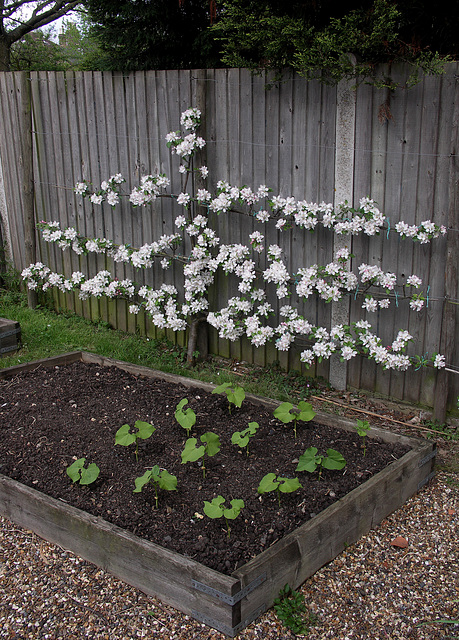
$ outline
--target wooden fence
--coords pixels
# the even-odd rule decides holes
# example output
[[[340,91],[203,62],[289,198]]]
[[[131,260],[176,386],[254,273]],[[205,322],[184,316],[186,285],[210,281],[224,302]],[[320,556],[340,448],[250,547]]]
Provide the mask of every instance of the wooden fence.
[[[431,368],[404,373],[384,371],[364,358],[353,359],[347,367],[334,360],[320,363],[312,372],[345,387],[366,389],[383,396],[432,406],[439,393],[451,409],[459,393],[459,357],[457,341],[459,326],[457,178],[458,64],[454,62],[441,77],[427,78],[415,87],[390,93],[364,84],[353,90],[344,81],[337,88],[291,76],[267,90],[268,76],[254,76],[247,70],[148,71],[129,74],[92,72],[76,73],[0,73],[0,207],[3,239],[14,266],[20,270],[30,262],[30,249],[26,242],[32,186],[34,220],[59,220],[62,226],[75,226],[81,234],[139,246],[174,230],[174,202],[164,199],[152,209],[131,209],[126,201],[117,207],[93,207],[73,194],[74,183],[86,178],[96,185],[118,171],[126,177],[129,191],[145,173],[160,171],[170,176],[172,193],[181,191],[177,158],[165,147],[165,133],[179,128],[180,112],[198,104],[205,115],[202,134],[207,141],[205,162],[209,168],[209,186],[222,178],[235,185],[269,185],[274,193],[317,202],[347,199],[355,204],[365,195],[375,199],[393,227],[401,218],[411,225],[430,219],[449,228],[447,236],[425,245],[401,239],[393,232],[370,238],[344,238],[356,256],[356,265],[365,261],[402,276],[414,273],[422,278],[429,305],[419,314],[411,313],[406,299],[369,317],[385,344],[390,344],[399,329],[408,329],[415,339],[412,351],[419,354],[445,352],[450,371],[439,374]],[[281,232],[266,224],[266,243],[282,245],[290,273],[301,267],[329,262],[341,240],[324,228],[313,232]],[[155,334],[148,319],[128,315],[125,304],[100,301],[81,302],[76,296],[56,294],[56,305],[67,306],[88,317],[106,319],[118,328]],[[270,346],[254,349],[246,340],[230,343],[210,333],[211,352],[264,365],[278,359],[283,367],[298,366],[298,347],[285,354]],[[310,322],[327,327],[339,317],[351,322],[362,317],[361,296],[349,296],[340,306],[309,299],[306,304],[293,298]],[[45,262],[54,270],[95,272],[107,265],[102,257],[81,258],[38,241],[36,258]],[[233,213],[216,217],[213,223],[222,243],[247,242],[247,234],[257,228],[252,218]],[[140,274],[117,264],[115,274],[158,286],[163,280],[180,284],[180,273],[174,269]],[[211,295],[213,305],[221,307],[238,287],[220,278]],[[404,80],[406,69],[392,69],[392,76]]]

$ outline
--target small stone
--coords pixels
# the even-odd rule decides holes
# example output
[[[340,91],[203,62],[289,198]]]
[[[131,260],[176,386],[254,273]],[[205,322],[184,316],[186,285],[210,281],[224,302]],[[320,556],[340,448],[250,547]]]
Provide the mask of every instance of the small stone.
[[[404,538],[402,536],[398,536],[390,542],[391,545],[400,548],[404,548],[408,547],[408,541]]]

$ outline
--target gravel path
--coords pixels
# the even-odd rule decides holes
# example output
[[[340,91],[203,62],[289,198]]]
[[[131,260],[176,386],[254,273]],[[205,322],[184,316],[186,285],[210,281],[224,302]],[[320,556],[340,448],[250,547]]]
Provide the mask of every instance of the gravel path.
[[[305,582],[301,588],[308,607],[317,618],[307,637],[311,640],[328,639],[414,640],[459,638],[459,626],[440,622],[426,626],[417,626],[424,622],[459,618],[459,481],[457,475],[440,473],[435,480],[372,531]],[[85,638],[96,640],[130,640],[136,638],[171,640],[181,639],[222,640],[224,636],[112,577],[91,564],[0,517],[0,638],[20,640],[79,640]],[[281,625],[271,609],[240,634],[240,639],[288,639],[296,637]],[[405,549],[390,544],[399,535],[408,541]]]

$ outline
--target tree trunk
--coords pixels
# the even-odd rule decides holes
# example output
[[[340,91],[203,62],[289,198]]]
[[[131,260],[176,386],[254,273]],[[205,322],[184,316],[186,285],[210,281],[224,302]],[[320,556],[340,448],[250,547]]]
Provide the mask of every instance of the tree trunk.
[[[205,317],[201,316],[193,318],[190,325],[187,349],[187,363],[192,366],[195,365],[197,352],[199,351],[198,359],[202,361],[206,359],[208,355],[208,340],[207,325]]]
[[[10,71],[10,44],[5,35],[0,35],[0,71]]]

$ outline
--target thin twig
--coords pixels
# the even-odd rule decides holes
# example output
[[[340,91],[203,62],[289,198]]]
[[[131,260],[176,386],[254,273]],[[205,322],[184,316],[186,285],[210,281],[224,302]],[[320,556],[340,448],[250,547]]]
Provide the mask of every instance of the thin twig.
[[[428,428],[417,425],[411,425],[395,419],[388,416],[382,416],[379,414],[367,410],[356,408],[352,406],[316,396],[309,396],[314,399],[323,402],[327,402],[339,406],[343,408],[361,413],[367,414],[378,418],[382,420],[389,420],[405,427],[413,429],[426,431],[435,434],[440,434],[437,430],[428,429]]]

